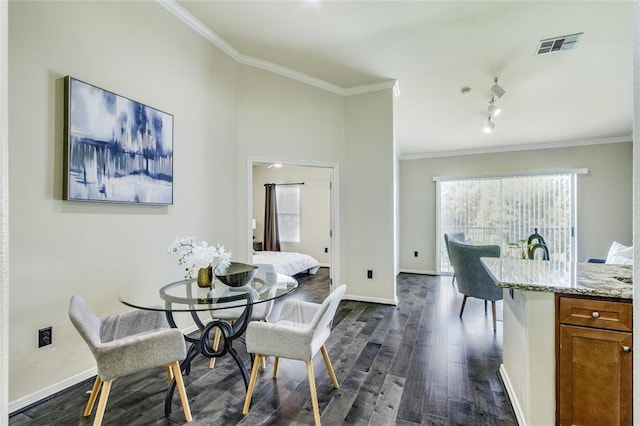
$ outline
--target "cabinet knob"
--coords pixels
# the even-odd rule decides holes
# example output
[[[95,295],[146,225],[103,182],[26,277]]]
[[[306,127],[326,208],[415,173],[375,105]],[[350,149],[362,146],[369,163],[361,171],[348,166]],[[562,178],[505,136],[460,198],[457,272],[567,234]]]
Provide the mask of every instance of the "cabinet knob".
[[[631,350],[630,346],[626,346],[626,345],[622,347],[623,352],[628,353],[632,352],[631,351]]]
[[[600,316],[599,312],[595,311],[593,312],[592,312],[591,316],[593,317],[591,318],[598,319]]]

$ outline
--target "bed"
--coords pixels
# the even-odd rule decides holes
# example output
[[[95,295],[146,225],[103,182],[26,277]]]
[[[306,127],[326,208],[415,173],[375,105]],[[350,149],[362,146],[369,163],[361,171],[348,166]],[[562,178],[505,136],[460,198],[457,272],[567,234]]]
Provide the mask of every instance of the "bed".
[[[254,252],[252,263],[268,272],[273,272],[291,276],[301,273],[315,274],[319,268],[319,264],[318,260],[309,255],[293,252],[258,251]]]

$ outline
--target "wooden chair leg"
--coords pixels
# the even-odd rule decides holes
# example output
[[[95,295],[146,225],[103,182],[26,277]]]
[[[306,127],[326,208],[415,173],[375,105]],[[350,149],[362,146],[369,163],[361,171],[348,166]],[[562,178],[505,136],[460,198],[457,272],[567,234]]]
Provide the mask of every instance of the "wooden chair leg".
[[[321,345],[321,351],[328,371],[334,387],[336,389],[340,388],[339,387],[339,385],[330,361],[325,345]]]
[[[496,302],[494,301],[491,302],[492,306],[492,313],[493,327],[493,331],[496,332]]]
[[[260,361],[263,356],[259,354],[255,354],[254,362],[252,367],[250,379],[247,391],[243,408],[242,413],[247,415],[249,408],[251,402],[252,394],[254,390],[257,373],[260,365]]]
[[[97,409],[96,414],[93,425],[96,426],[101,426],[102,421],[106,407],[107,401],[109,394],[111,385],[113,380],[107,380],[102,383],[102,387],[100,392],[100,396]]]
[[[92,410],[98,393],[100,389],[102,382],[99,376],[100,375],[97,375],[88,401],[83,416],[87,417],[90,415]]]
[[[192,422],[192,416],[188,399],[180,367],[180,362],[176,361],[170,365],[173,372],[173,375],[176,381],[176,384],[179,394],[185,416],[187,422]]]
[[[218,350],[218,346],[220,345],[220,330],[217,326],[216,328],[216,332],[213,336],[213,350],[216,351]],[[210,360],[209,358],[209,368],[211,368],[215,367],[216,363],[216,359],[215,358],[211,358]]]
[[[321,425],[320,418],[319,409],[315,384],[315,380],[313,368],[313,364],[311,360],[306,361],[307,366],[307,370],[309,385],[311,395],[311,399],[313,410],[315,425],[320,426]]]
[[[459,317],[462,318],[463,313],[467,299],[467,298],[466,294],[463,298],[463,299],[460,312]]]
[[[168,383],[172,381],[174,377],[172,368],[170,367],[172,366],[166,366],[165,368],[166,370]]]
[[[266,356],[262,356],[262,369],[266,369],[266,358],[267,358]],[[263,319],[263,322],[267,322],[269,321],[265,319],[264,321]]]
[[[455,273],[454,271],[452,278],[452,286],[455,287],[454,283],[455,279],[456,275],[455,277]]]
[[[276,379],[279,365],[279,357],[275,357],[274,362],[273,379]]]

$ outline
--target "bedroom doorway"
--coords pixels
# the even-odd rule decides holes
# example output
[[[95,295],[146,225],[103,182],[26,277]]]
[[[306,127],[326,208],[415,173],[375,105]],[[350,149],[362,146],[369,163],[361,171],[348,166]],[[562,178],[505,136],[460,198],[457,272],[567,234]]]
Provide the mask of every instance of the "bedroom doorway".
[[[255,249],[257,257],[262,255],[261,251],[265,248],[264,236],[265,206],[265,184],[275,183],[281,207],[278,211],[278,221],[284,229],[285,238],[280,240],[281,252],[295,252],[315,258],[320,268],[328,268],[329,273],[330,291],[334,282],[339,282],[339,233],[337,228],[338,206],[337,164],[282,161],[275,159],[264,159],[250,158],[248,166],[248,203],[249,243],[251,258]]]

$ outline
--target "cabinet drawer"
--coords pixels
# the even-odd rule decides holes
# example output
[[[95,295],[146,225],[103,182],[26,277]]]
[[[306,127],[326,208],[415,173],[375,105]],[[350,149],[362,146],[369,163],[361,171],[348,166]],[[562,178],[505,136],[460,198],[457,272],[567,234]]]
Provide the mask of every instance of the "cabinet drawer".
[[[632,332],[632,304],[630,303],[592,299],[576,298],[562,296],[559,298],[558,315],[558,321],[562,324],[566,324],[621,331]]]

